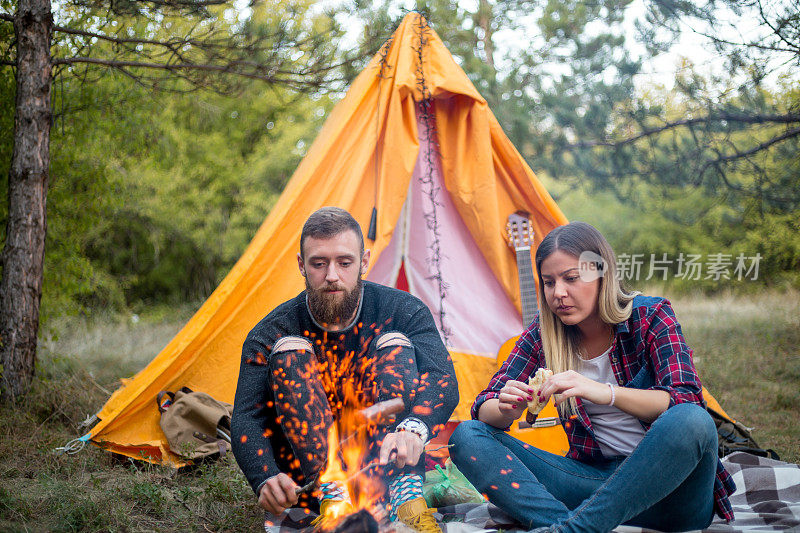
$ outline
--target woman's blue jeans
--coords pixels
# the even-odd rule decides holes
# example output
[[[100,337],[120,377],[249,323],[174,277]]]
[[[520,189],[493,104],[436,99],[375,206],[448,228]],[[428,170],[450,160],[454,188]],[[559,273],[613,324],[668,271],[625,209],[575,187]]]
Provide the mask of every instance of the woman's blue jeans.
[[[714,422],[703,407],[686,403],[672,407],[659,416],[631,455],[587,463],[546,452],[515,439],[502,430],[476,420],[461,422],[450,438],[452,460],[474,486],[492,502],[529,529],[551,526],[550,532],[606,532],[623,523],[666,531],[701,529],[709,525],[713,517],[714,504],[713,491],[717,460],[717,434]]]

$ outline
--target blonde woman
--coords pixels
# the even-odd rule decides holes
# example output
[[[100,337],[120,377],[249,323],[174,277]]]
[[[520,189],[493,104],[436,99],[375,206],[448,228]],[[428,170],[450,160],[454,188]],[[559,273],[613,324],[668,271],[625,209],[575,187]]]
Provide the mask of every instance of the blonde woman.
[[[624,291],[616,278],[616,256],[601,233],[589,224],[574,222],[551,231],[534,254],[538,274],[540,314],[524,332],[509,357],[473,404],[471,421],[462,422],[451,437],[451,457],[460,470],[489,500],[532,530],[567,532],[609,531],[622,523],[667,531],[699,529],[709,526],[715,511],[726,520],[734,519],[728,496],[736,488],[718,458],[716,427],[703,407],[702,388],[675,314],[667,300]],[[538,392],[540,402],[554,397],[571,448],[565,457],[534,448],[510,436],[506,431],[523,413],[535,393],[527,383],[540,367],[554,371]]]

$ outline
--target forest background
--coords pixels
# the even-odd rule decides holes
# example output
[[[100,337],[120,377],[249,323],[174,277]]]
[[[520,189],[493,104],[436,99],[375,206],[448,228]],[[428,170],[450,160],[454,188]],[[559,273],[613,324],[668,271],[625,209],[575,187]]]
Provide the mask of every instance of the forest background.
[[[51,164],[42,313],[45,324],[50,317],[109,309],[137,313],[155,305],[204,300],[227,273],[266,216],[338,98],[378,45],[389,36],[408,6],[428,14],[431,24],[483,95],[511,139],[569,217],[596,224],[620,254],[641,254],[644,264],[640,281],[646,280],[650,257],[670,259],[669,275],[658,273],[648,284],[661,280],[675,290],[753,292],[767,287],[800,288],[800,157],[798,153],[800,114],[798,9],[789,2],[674,3],[658,1],[639,4],[626,0],[436,2],[265,2],[239,9],[223,4],[207,15],[223,31],[246,23],[267,34],[286,27],[324,28],[322,48],[343,64],[313,88],[251,80],[191,82],[181,76],[151,76],[133,68],[104,68],[78,63],[57,65],[53,72]],[[197,30],[187,22],[166,19],[146,25],[135,11],[114,13],[99,6],[64,4],[54,11],[55,19],[90,30],[100,24],[118,35],[135,28],[138,35],[164,41]],[[0,172],[8,176],[12,143],[15,88],[13,68],[3,67],[0,78]],[[687,279],[677,261],[678,254],[730,254],[729,278]],[[89,46],[120,52],[117,44],[68,35],[54,42],[54,56]],[[760,255],[758,278],[738,279],[733,270],[740,254],[750,258]],[[12,60],[13,27],[0,21],[1,55]],[[693,33],[693,47],[681,49],[683,34]],[[5,227],[7,204],[0,202],[0,229]],[[5,179],[0,184],[0,198],[7,198]],[[1,0],[2,8],[11,13],[10,0]]]

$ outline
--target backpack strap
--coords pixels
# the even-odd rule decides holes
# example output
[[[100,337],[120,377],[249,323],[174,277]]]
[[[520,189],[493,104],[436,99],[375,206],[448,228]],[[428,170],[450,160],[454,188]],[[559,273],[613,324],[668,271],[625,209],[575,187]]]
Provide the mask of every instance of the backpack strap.
[[[206,434],[198,431],[196,431],[192,433],[194,437],[202,441],[207,443],[216,442],[217,439],[212,438]]]
[[[162,391],[158,393],[156,400],[159,412],[163,414],[170,405],[174,402],[175,398],[175,393],[168,391]],[[163,398],[166,396],[170,397],[168,401],[164,403]]]
[[[173,403],[175,399],[175,393],[168,391],[160,391],[158,394],[156,399],[158,407],[160,413],[163,414],[169,406],[169,405]],[[184,392],[182,393],[188,394],[194,392],[189,388],[184,386],[179,389],[179,392]],[[169,396],[169,401],[165,404],[163,400],[164,396]]]
[[[216,443],[219,449],[220,458],[225,456],[228,450],[226,445],[229,441],[221,439],[215,439],[202,432],[196,431],[193,434],[194,437],[204,442],[209,443]]]

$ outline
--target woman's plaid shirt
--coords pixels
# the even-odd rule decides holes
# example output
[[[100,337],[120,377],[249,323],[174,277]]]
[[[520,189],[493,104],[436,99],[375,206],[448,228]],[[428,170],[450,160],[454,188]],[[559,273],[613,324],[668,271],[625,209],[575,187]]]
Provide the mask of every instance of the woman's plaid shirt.
[[[669,407],[679,403],[694,403],[705,407],[701,384],[692,360],[692,350],[687,346],[679,324],[668,300],[654,297],[636,296],[633,301],[633,307],[630,319],[615,326],[615,335],[609,356],[618,385],[625,387],[664,390],[670,395]],[[537,369],[546,365],[540,334],[538,314],[532,324],[524,331],[507,359],[482,392],[477,397],[472,407],[472,417],[476,419],[480,407],[486,400],[499,397],[499,391],[508,380],[527,382]],[[593,436],[591,423],[579,399],[577,399],[578,413],[562,423],[570,444],[568,457],[584,461],[603,457],[600,448]],[[716,513],[728,521],[733,520],[733,512],[728,497],[735,489],[735,484],[719,460],[714,489]],[[642,422],[646,430],[650,425]]]

